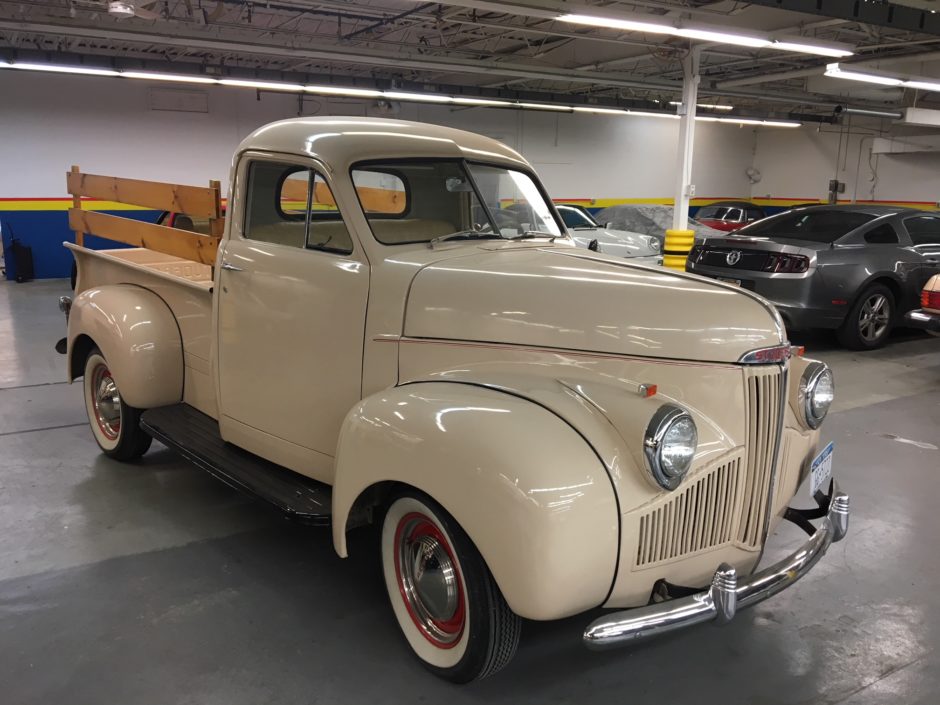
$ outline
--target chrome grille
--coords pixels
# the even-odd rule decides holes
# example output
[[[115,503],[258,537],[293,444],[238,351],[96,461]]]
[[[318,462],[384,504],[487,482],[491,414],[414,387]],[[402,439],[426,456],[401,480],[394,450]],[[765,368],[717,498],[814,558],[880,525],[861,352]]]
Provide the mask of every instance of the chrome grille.
[[[780,431],[780,407],[783,381],[782,368],[776,365],[750,367],[746,369],[747,423],[747,446],[745,484],[740,520],[738,526],[737,540],[746,546],[755,547],[760,544],[768,506],[768,499],[773,483],[774,456],[777,450]]]
[[[640,517],[636,566],[644,566],[727,543],[732,540],[735,521],[736,494],[742,481],[741,475],[742,459],[736,458],[715,468],[681,489],[665,503]]]

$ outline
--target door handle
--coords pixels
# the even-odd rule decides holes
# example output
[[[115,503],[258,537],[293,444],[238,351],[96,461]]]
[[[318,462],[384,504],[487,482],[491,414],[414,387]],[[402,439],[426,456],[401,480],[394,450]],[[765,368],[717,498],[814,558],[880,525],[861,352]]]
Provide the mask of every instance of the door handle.
[[[244,271],[243,268],[238,267],[227,262],[223,261],[221,265],[221,269],[234,272],[239,272]]]

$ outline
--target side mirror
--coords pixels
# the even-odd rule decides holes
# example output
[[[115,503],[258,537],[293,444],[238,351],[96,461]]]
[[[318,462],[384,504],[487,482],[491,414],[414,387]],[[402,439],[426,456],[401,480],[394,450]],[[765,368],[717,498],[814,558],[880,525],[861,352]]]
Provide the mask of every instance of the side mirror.
[[[614,223],[612,222],[606,222],[604,226],[605,229],[613,229],[614,227]]]

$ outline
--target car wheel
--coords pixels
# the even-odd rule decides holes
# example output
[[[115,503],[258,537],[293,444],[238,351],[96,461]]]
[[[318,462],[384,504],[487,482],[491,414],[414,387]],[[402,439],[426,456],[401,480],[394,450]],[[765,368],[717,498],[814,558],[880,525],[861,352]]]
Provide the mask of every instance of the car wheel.
[[[127,405],[123,400],[105,358],[97,348],[93,348],[86,359],[83,384],[86,409],[90,426],[96,441],[103,452],[110,457],[124,462],[136,459],[143,455],[150,447],[152,440],[139,426],[141,410]]]
[[[884,344],[893,327],[895,308],[895,301],[892,293],[885,285],[875,284],[864,291],[857,299],[850,310],[838,332],[839,341],[846,347],[856,350],[868,350],[877,348]]]
[[[382,527],[381,548],[384,575],[393,610],[403,633],[416,655],[428,669],[440,677],[456,683],[464,683],[489,676],[503,668],[514,656],[520,636],[521,620],[508,606],[479,552],[453,518],[429,497],[417,492],[400,494],[389,504]]]

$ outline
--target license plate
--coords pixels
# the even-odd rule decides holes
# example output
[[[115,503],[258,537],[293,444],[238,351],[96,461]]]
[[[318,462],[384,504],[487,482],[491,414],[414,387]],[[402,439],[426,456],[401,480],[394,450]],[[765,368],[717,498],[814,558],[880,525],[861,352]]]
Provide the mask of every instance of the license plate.
[[[812,497],[819,491],[828,491],[828,484],[832,475],[832,465],[834,445],[831,441],[815,458],[812,462],[810,474],[810,491]]]
[[[729,278],[721,277],[717,277],[718,280],[735,286],[742,286],[742,281],[738,279]]]

